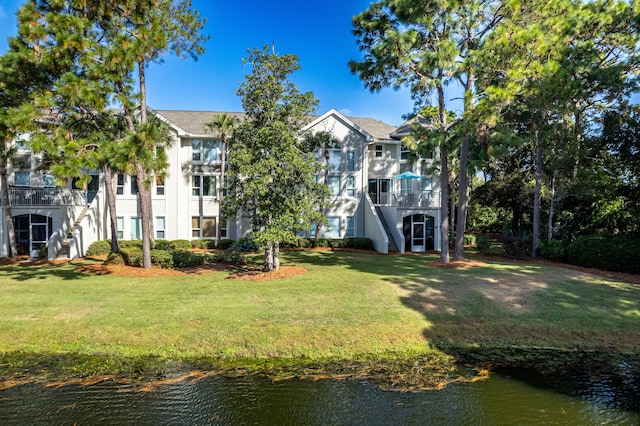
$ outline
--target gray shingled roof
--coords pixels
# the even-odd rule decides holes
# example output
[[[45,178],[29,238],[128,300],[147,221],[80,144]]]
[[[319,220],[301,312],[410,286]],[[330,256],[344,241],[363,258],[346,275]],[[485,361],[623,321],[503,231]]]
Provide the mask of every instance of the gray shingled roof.
[[[210,133],[206,131],[205,124],[212,121],[213,116],[223,112],[205,111],[167,110],[156,110],[154,111],[185,132],[194,135],[204,135]],[[378,140],[385,140],[390,139],[390,135],[397,129],[395,127],[371,118],[353,117],[347,117],[348,119]],[[234,112],[228,112],[226,113],[240,120],[244,119],[246,113]],[[309,117],[311,121],[318,117]]]

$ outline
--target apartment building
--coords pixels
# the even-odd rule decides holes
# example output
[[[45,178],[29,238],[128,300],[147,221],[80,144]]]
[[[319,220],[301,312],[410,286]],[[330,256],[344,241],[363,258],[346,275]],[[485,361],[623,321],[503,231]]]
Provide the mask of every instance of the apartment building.
[[[397,128],[370,118],[347,117],[333,109],[320,116],[312,117],[303,130],[313,132],[329,132],[338,143],[326,150],[319,149],[318,158],[327,162],[328,170],[325,177],[333,199],[327,214],[329,225],[318,231],[325,238],[370,237],[377,251],[420,252],[440,249],[439,225],[439,179],[434,174],[433,159],[414,159],[402,143],[402,137],[408,135],[413,119]],[[238,239],[251,233],[250,223],[246,220],[228,221],[221,217],[219,199],[219,179],[221,171],[221,143],[218,136],[207,130],[205,124],[212,121],[215,111],[149,110],[170,126],[174,142],[165,150],[169,161],[167,176],[151,184],[155,239],[216,239],[219,227],[222,238]],[[28,150],[27,135],[16,140],[18,151],[8,169],[9,203],[21,254],[34,254],[46,245],[49,258],[82,256],[93,241],[111,238],[102,176],[98,172],[92,173],[90,183],[83,189],[77,189],[72,181],[62,188],[54,186],[53,179],[41,166],[42,156]],[[116,212],[119,239],[140,239],[141,225],[135,176],[121,174],[116,177]],[[0,231],[0,256],[8,256],[7,224],[5,220]],[[242,121],[244,113],[227,113]],[[315,236],[315,230],[308,230],[307,236]]]

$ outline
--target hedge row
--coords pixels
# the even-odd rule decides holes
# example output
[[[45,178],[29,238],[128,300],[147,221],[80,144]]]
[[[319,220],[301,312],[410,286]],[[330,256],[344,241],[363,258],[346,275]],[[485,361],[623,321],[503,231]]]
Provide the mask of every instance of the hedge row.
[[[633,273],[640,273],[640,238],[636,238],[624,235],[592,235],[579,237],[573,242],[567,246],[566,250],[568,263],[580,266],[591,267],[609,271],[613,271]]]
[[[538,251],[541,256],[552,260],[561,261],[578,266],[591,267],[603,270],[634,273],[640,273],[640,238],[623,235],[590,235],[579,237],[569,244],[556,240],[541,242]]]
[[[155,240],[154,249],[161,250],[182,250],[187,251],[193,249],[212,249],[216,248],[226,250],[232,246],[237,242],[227,239],[221,239],[217,246],[215,240]],[[102,255],[110,253],[111,249],[110,244],[110,240],[101,240],[91,244],[87,250],[86,255],[91,256]],[[141,240],[120,240],[119,245],[120,249],[135,248],[141,248],[142,244]]]
[[[156,240],[152,251],[188,251],[192,249],[210,249],[217,248],[223,250],[229,250],[243,252],[250,252],[259,250],[258,245],[250,238],[241,238],[238,242],[228,239],[221,239],[216,247],[214,240]],[[339,248],[347,248],[367,250],[374,250],[372,240],[368,238],[355,238],[333,239],[320,238],[317,242],[312,238],[298,237],[291,242],[280,245],[284,248],[309,248],[314,246],[318,247]],[[87,250],[86,255],[91,256],[110,254],[110,240],[103,240],[92,243]],[[141,249],[142,245],[141,240],[120,240],[119,245],[121,250],[125,249],[134,248]],[[162,260],[158,260],[159,264],[167,262]]]
[[[154,249],[150,251],[152,265],[162,268],[169,269],[191,268],[201,266],[205,264],[222,263],[241,265],[246,263],[244,256],[239,252],[231,250],[215,253],[202,253],[180,250],[166,250]],[[127,248],[121,248],[119,252],[110,256],[107,260],[107,263],[123,263],[129,266],[142,267],[142,249],[138,247],[129,247]]]

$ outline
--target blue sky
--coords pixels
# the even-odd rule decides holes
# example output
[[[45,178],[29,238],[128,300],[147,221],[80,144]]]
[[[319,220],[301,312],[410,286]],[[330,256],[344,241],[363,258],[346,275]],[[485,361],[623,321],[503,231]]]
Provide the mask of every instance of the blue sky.
[[[387,89],[377,93],[370,93],[356,75],[351,74],[347,65],[349,60],[362,58],[351,31],[351,18],[369,6],[369,0],[327,0],[320,2],[294,1],[267,2],[263,0],[239,0],[233,1],[193,0],[193,4],[207,20],[205,30],[211,37],[206,46],[206,51],[197,62],[167,57],[164,64],[151,66],[147,76],[149,105],[156,109],[173,109],[227,111],[242,111],[241,102],[234,92],[250,70],[242,67],[241,61],[249,49],[274,44],[278,54],[296,54],[299,58],[302,69],[293,74],[292,79],[301,91],[312,91],[320,101],[318,114],[334,108],[348,116],[371,117],[393,125],[401,124],[403,115],[412,111],[413,104],[408,91]],[[7,38],[16,32],[15,13],[24,0],[0,0],[0,54],[7,49]]]

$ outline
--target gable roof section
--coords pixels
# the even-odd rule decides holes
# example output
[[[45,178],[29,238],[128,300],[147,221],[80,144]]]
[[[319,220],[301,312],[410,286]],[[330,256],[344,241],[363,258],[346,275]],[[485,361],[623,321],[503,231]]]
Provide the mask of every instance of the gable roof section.
[[[179,136],[188,137],[206,137],[217,136],[210,131],[206,130],[205,124],[213,120],[214,115],[222,113],[223,112],[209,111],[175,110],[151,110],[161,119],[165,121],[177,131]],[[390,134],[396,130],[395,127],[371,118],[350,117],[346,117],[335,109],[331,109],[323,115],[309,118],[313,120],[304,128],[308,128],[325,118],[333,114],[355,130],[363,134],[369,140],[386,140],[390,139]],[[226,113],[240,121],[245,120],[246,114],[239,112],[228,112]]]
[[[198,137],[209,137],[217,135],[206,129],[205,125],[213,120],[214,116],[223,112],[204,111],[170,110],[155,110],[154,112],[163,118],[178,131],[179,136]],[[240,121],[246,117],[246,113],[228,112],[226,113]]]
[[[417,124],[425,128],[435,130],[436,127],[433,125],[432,121],[418,114],[405,122],[393,132],[391,133],[391,137],[395,139],[400,139],[411,134],[412,127]]]

